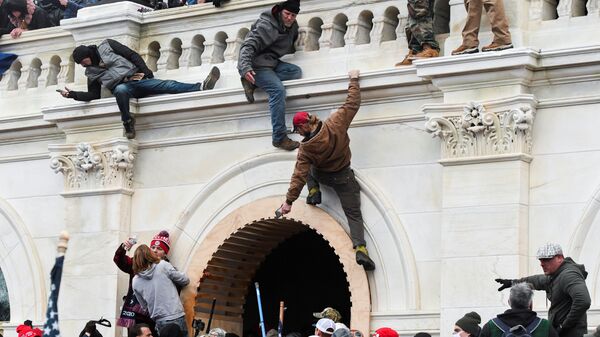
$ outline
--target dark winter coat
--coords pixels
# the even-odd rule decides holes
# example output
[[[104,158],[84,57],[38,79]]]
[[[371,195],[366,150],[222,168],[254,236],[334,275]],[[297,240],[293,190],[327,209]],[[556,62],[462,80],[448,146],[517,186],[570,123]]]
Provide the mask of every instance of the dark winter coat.
[[[137,68],[135,72],[145,73],[145,78],[153,78],[153,74],[139,54],[115,40],[107,39],[106,41],[114,53],[124,58],[133,64]],[[86,75],[88,78],[88,92],[78,91],[69,91],[69,97],[79,101],[89,101],[100,98],[101,90],[101,85],[100,78],[91,74],[88,77],[88,72],[86,68]],[[90,44],[90,48],[94,49],[94,55],[92,58],[92,65],[95,67],[100,67],[100,62],[102,60],[96,46]],[[114,89],[114,86],[108,89]]]
[[[348,90],[348,95],[344,104],[325,121],[322,123],[321,127],[312,138],[304,140],[300,143],[297,159],[294,171],[286,197],[287,204],[290,204],[297,199],[302,189],[306,183],[308,174],[311,166],[320,171],[329,173],[338,172],[350,165],[351,156],[351,152],[349,147],[350,141],[347,131],[352,121],[359,109],[361,101],[360,88],[358,79],[351,79]]]
[[[251,30],[242,44],[239,54],[238,71],[242,77],[249,71],[259,68],[275,68],[279,62],[279,57],[295,52],[294,43],[298,35],[298,25],[295,21],[290,28],[285,27],[281,19],[281,8],[277,5],[269,11],[264,12],[260,15],[258,20],[252,25]]]
[[[554,328],[556,328],[560,337],[580,337],[587,332],[587,317],[586,312],[591,304],[591,299],[585,281],[587,274],[583,265],[577,264],[568,256],[555,273],[551,275],[535,275],[523,278],[518,281],[531,283],[536,290],[545,290],[547,294],[547,298],[551,303],[548,314],[549,320]]]
[[[7,1],[0,0],[0,37],[5,34],[7,34],[11,32],[14,27],[9,20],[7,11],[5,8],[5,2]]]
[[[537,317],[537,313],[531,310],[527,309],[507,309],[504,313],[497,315],[497,318],[504,322],[507,326],[511,327],[519,325],[526,327]],[[551,326],[549,326],[548,334],[543,334],[543,332],[538,330],[534,331],[533,337],[559,337],[557,331]],[[479,337],[492,337],[492,331],[494,323],[490,321],[483,326],[481,333]]]

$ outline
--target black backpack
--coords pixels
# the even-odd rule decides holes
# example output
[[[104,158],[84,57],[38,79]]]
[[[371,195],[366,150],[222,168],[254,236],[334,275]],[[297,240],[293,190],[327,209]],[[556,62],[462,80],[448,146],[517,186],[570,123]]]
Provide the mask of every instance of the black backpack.
[[[511,327],[498,318],[495,318],[491,320],[499,329],[503,332],[502,337],[533,337],[533,333],[538,327],[543,320],[537,316],[526,328],[522,325],[518,325]]]

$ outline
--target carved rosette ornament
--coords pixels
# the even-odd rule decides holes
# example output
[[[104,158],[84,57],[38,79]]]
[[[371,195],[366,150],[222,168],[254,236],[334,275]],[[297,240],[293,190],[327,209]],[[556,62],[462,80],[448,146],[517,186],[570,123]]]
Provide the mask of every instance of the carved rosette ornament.
[[[532,148],[532,126],[535,113],[529,105],[500,112],[487,112],[482,104],[471,102],[464,107],[462,116],[448,117],[440,117],[430,118],[426,123],[426,130],[443,140],[442,149],[442,156],[443,160],[461,159],[516,154],[530,155]]]
[[[133,174],[135,157],[137,150],[137,143],[119,139],[109,142],[93,144],[81,143],[74,145],[50,145],[51,154],[50,167],[57,173],[62,173],[64,177],[64,195],[104,194],[115,193],[133,194]]]

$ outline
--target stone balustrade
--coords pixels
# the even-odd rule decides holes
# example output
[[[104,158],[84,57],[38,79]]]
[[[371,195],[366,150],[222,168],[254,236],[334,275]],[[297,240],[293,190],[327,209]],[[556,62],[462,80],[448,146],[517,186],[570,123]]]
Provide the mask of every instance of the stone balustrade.
[[[8,35],[0,39],[0,51],[17,53],[19,57],[5,74],[0,82],[0,100],[27,100],[26,96],[35,95],[41,97],[39,105],[30,107],[27,113],[37,113],[43,105],[53,104],[50,98],[55,96],[54,90],[61,87],[84,88],[86,82],[82,68],[75,65],[70,56],[75,45],[97,43],[106,38],[114,38],[138,51],[159,78],[170,78],[185,81],[199,81],[213,65],[220,66],[223,76],[216,88],[239,87],[236,65],[240,47],[251,26],[261,11],[267,10],[278,1],[268,0],[255,1],[239,0],[217,9],[208,4],[142,13],[138,11],[139,6],[131,3],[120,3],[83,9],[77,18],[62,21],[61,26],[24,33],[22,38],[13,41]],[[326,1],[307,0],[302,2],[302,11],[298,18],[299,36],[296,42],[296,53],[285,58],[301,66],[305,77],[320,77],[326,68],[329,74],[343,74],[350,68],[358,67],[364,70],[378,70],[392,67],[406,52],[407,45],[404,30],[407,15],[406,2],[377,0],[369,1]],[[532,0],[528,1],[505,0],[515,46],[547,49],[556,48],[555,40],[562,39],[561,47],[599,43],[600,36],[593,33],[600,23],[600,0]],[[438,34],[445,56],[460,43],[460,31],[464,23],[465,14],[462,0],[449,0],[446,6],[435,7],[444,14],[438,17],[451,17],[450,22],[440,24],[450,26],[449,34]],[[492,35],[485,18],[482,23],[482,44]]]

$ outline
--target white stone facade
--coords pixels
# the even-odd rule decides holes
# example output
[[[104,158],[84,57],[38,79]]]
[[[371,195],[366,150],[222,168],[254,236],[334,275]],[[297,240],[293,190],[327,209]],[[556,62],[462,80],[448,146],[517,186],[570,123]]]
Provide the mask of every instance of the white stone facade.
[[[559,7],[546,0],[505,0],[515,50],[416,61],[413,66],[394,68],[408,50],[403,28],[407,16],[406,1],[358,0],[303,0],[297,52],[284,59],[303,67],[303,79],[286,82],[288,121],[296,110],[309,110],[324,118],[345,99],[348,69],[361,68],[362,106],[350,129],[353,166],[360,184],[367,243],[378,269],[367,275],[352,262],[352,251],[345,218],[337,199],[327,190],[319,210],[297,202],[289,217],[318,231],[334,247],[347,273],[351,292],[353,325],[365,331],[389,325],[405,336],[421,331],[448,337],[453,323],[467,311],[477,310],[485,320],[506,308],[507,292],[497,293],[494,277],[514,278],[542,272],[535,257],[536,248],[547,241],[559,242],[569,256],[586,265],[592,305],[587,317],[590,326],[600,325],[600,174],[600,139],[596,134],[600,120],[600,0],[561,0]],[[111,262],[115,247],[133,232],[143,243],[162,228],[173,233],[172,263],[198,280],[208,260],[228,236],[250,222],[271,218],[285,195],[296,155],[272,148],[267,96],[259,91],[253,105],[247,105],[235,66],[240,43],[258,14],[278,1],[233,0],[220,10],[208,4],[141,14],[131,2],[80,10],[78,18],[63,21],[61,27],[27,32],[20,39],[0,38],[0,51],[19,53],[19,59],[0,81],[0,263],[9,291],[12,321],[5,324],[5,336],[15,336],[14,327],[27,318],[43,325],[52,264],[60,230],[67,229],[72,234],[66,257],[59,306],[61,329],[65,335],[78,333],[85,322],[103,316],[115,322],[128,279]],[[112,37],[139,51],[159,78],[198,82],[216,64],[223,74],[214,91],[149,97],[130,103],[138,122],[136,141],[123,139],[117,104],[110,96],[85,104],[58,97],[57,88],[85,89],[83,70],[69,59],[76,45],[94,43]],[[449,0],[450,33],[438,35],[444,56],[460,43],[465,14],[462,0]],[[534,306],[542,315],[548,310],[542,293],[537,294]],[[182,295],[190,314],[195,289],[187,288]],[[489,24],[484,17],[481,44],[490,43]],[[121,335],[117,328],[104,336]]]

